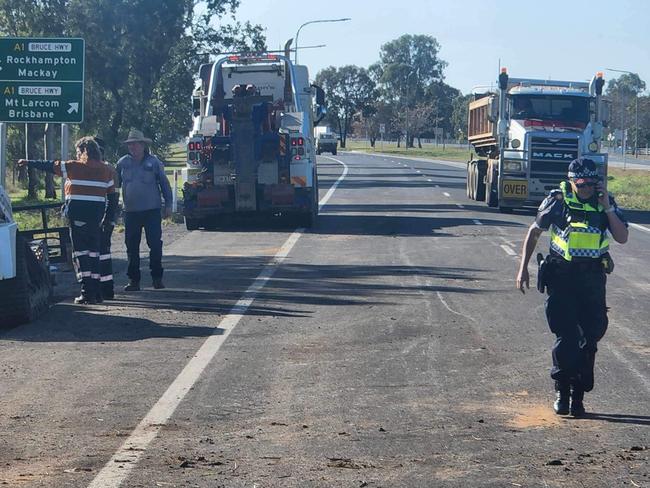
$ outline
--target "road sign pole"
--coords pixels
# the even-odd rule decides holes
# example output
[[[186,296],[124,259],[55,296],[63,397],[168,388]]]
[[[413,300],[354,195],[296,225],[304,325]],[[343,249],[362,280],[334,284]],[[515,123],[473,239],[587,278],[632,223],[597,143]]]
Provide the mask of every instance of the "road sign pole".
[[[68,124],[61,124],[61,160],[63,161],[67,160],[69,152],[69,128]],[[65,184],[65,180],[63,177],[61,180],[61,196],[62,202],[65,198],[64,192]]]
[[[6,181],[7,155],[7,124],[0,122],[0,186],[5,187]]]

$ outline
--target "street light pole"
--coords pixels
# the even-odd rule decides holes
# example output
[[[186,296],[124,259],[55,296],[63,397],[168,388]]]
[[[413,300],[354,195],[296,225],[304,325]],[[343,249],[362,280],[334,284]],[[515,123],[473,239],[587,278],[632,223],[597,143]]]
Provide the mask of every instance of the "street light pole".
[[[352,18],[341,18],[339,19],[322,19],[309,21],[302,24],[298,29],[295,38],[295,47],[294,64],[297,64],[298,58],[298,42],[299,34],[302,28],[310,24],[319,23],[324,23],[339,22],[350,21]]]

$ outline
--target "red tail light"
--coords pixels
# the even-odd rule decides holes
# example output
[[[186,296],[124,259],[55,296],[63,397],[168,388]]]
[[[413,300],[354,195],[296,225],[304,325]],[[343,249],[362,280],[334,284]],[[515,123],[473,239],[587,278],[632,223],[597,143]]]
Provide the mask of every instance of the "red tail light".
[[[190,142],[188,146],[190,151],[194,151],[195,149],[195,144],[192,142]]]

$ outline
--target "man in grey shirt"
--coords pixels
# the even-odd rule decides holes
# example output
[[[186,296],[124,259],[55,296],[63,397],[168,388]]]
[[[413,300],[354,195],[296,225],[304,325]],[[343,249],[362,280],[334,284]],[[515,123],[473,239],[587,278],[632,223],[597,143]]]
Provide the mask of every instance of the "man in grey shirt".
[[[141,131],[132,129],[124,143],[128,146],[129,153],[121,158],[116,165],[117,178],[122,191],[125,233],[128,261],[127,275],[130,282],[125,286],[124,291],[139,291],[141,278],[140,269],[140,245],[142,232],[144,228],[147,243],[150,249],[149,263],[154,289],[164,289],[162,278],[163,273],[162,262],[161,195],[165,202],[164,209],[165,218],[171,215],[172,195],[171,187],[164,171],[164,165],[159,159],[149,153],[148,146],[152,141],[144,136]]]

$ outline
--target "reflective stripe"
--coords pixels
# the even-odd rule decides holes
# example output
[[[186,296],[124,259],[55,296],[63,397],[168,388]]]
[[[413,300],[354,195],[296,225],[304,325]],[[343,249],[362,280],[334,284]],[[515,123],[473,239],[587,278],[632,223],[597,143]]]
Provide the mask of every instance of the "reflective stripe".
[[[105,202],[106,198],[102,196],[96,196],[76,195],[66,195],[66,200],[77,200],[86,201]]]
[[[106,260],[110,260],[111,259],[111,255],[110,253],[108,254],[101,254],[99,257],[100,261]]]
[[[80,277],[91,277],[91,272],[89,271],[84,271],[80,273],[79,272],[77,276]]]
[[[60,165],[62,176],[65,179],[67,179],[67,172],[65,164],[66,164],[65,161],[61,161],[60,164]]]
[[[110,187],[113,183],[111,182],[107,183],[94,180],[89,180],[69,179],[70,183],[74,185],[77,185],[93,187],[106,188]]]
[[[73,252],[73,257],[78,257],[85,256],[89,255],[90,251],[75,251],[77,252]]]
[[[89,257],[91,257],[95,258],[100,256],[101,255],[97,252],[89,252]]]
[[[111,274],[112,275],[102,276],[101,275],[100,281],[103,282],[112,281],[113,279],[113,275]]]

